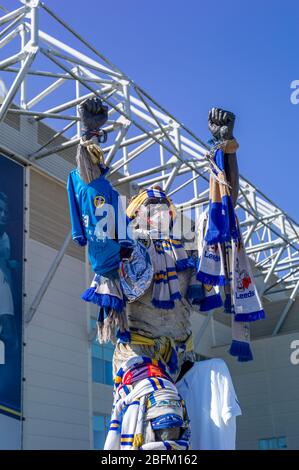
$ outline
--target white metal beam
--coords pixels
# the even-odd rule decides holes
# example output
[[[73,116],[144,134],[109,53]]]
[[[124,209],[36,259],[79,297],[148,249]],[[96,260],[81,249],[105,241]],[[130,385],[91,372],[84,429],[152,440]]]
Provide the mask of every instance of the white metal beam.
[[[111,174],[120,171],[125,172],[114,184],[132,183],[137,187],[144,187],[155,182],[160,182],[182,210],[206,205],[208,201],[208,183],[206,151],[210,148],[203,141],[109,60],[45,5],[38,0],[24,1],[25,6],[1,17],[0,22],[4,27],[0,33],[0,46],[4,52],[0,67],[5,73],[15,77],[0,110],[0,122],[7,112],[30,116],[36,121],[51,118],[54,129],[53,136],[32,155],[25,158],[35,165],[43,158],[77,145],[79,128],[77,106],[87,97],[100,96],[109,107],[109,118],[116,113],[117,121],[109,120],[105,128],[109,134],[109,145],[103,148],[106,159],[111,164]],[[296,287],[299,252],[299,227],[293,219],[253,184],[241,175],[237,211],[248,254],[255,260],[256,267],[265,280],[265,295],[271,295],[277,292],[289,292]],[[42,30],[39,25],[39,11],[40,7],[74,37],[78,43],[84,45],[84,52],[63,41],[58,37]],[[30,87],[32,76],[43,82],[42,91],[28,101],[25,90]],[[49,59],[42,70],[33,70],[30,55],[34,50],[36,55],[42,53]],[[59,145],[48,148],[57,139],[77,123],[77,136]],[[76,98],[65,102],[60,97],[57,105],[57,90],[63,84],[75,93]],[[21,49],[19,53],[5,56],[7,44],[18,40],[19,32],[21,37]],[[44,110],[43,99],[53,97],[53,106]],[[141,157],[150,147],[153,154],[153,161]],[[19,99],[20,107],[12,106],[14,99]],[[133,164],[139,157],[138,172]],[[268,285],[274,275],[277,282]],[[54,82],[49,86],[49,78],[55,78]],[[190,197],[192,183],[194,198]],[[179,178],[183,176],[187,178],[183,183]],[[68,109],[68,115],[62,114]]]

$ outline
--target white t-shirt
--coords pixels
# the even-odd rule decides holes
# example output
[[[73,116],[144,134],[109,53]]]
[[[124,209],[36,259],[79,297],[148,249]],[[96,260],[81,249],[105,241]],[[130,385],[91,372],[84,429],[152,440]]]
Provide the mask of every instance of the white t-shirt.
[[[234,450],[236,437],[236,416],[241,415],[241,411],[228,368],[222,359],[211,359],[198,362],[194,364],[176,385],[180,394],[185,402],[190,421],[191,435],[191,445],[193,450]]]

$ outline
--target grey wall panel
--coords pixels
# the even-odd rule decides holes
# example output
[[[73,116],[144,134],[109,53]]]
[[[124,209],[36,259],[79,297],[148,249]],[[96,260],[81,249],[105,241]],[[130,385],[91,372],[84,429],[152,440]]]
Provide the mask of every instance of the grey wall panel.
[[[24,392],[23,407],[25,420],[23,430],[23,448],[28,449],[89,449],[90,425],[89,399],[91,390],[88,365],[89,359],[89,350],[87,338],[87,312],[85,304],[80,300],[80,294],[85,286],[85,276],[82,262],[75,258],[65,255],[33,319],[25,328],[24,369]],[[31,302],[56,254],[54,249],[30,239],[27,244],[26,287],[27,295],[25,308],[29,308]]]
[[[30,238],[34,239],[55,249],[59,249],[63,242],[70,228],[70,223],[66,189],[61,185],[32,170],[30,177]],[[67,252],[69,255],[84,261],[84,249],[77,247],[74,242],[70,242]]]

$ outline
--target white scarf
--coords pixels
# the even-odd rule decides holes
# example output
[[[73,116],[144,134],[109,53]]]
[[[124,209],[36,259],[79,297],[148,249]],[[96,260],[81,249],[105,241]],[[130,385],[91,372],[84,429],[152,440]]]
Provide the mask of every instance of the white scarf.
[[[230,354],[237,357],[239,361],[251,360],[253,357],[250,348],[250,333],[249,322],[265,318],[265,315],[252,273],[249,259],[246,252],[243,241],[242,233],[240,229],[238,219],[236,218],[239,230],[240,240],[236,241],[225,242],[225,261],[223,255],[223,251],[220,244],[209,246],[205,240],[205,236],[208,225],[208,219],[209,215],[206,211],[202,215],[198,225],[199,239],[199,245],[198,249],[200,258],[197,274],[197,278],[206,284],[210,285],[210,291],[215,286],[222,286],[228,283],[230,286],[230,294],[226,296],[226,305],[230,304],[228,309],[232,316],[232,343],[230,349]],[[225,273],[225,262],[227,267],[227,273]]]
[[[104,450],[139,450],[141,447],[146,449],[149,444],[143,444],[143,433],[142,435],[145,411],[145,400],[147,395],[158,390],[161,399],[169,400],[181,400],[177,390],[174,384],[166,379],[152,377],[144,379],[137,383],[134,387],[130,386],[125,386],[116,391],[114,401],[109,431],[105,443]],[[160,448],[162,442],[150,443],[153,449]]]

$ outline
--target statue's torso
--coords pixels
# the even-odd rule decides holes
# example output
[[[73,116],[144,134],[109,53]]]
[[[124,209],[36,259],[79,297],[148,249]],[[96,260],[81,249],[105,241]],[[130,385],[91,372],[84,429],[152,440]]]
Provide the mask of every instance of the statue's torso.
[[[152,289],[153,283],[143,296],[134,302],[127,304],[127,310],[128,322],[130,330],[136,331],[149,337],[156,338],[162,336],[166,336],[180,342],[185,340],[191,334],[190,313],[190,306],[185,299],[186,292],[191,278],[192,270],[188,269],[185,271],[179,272],[178,277],[180,288],[180,292],[182,296],[182,300],[175,300],[175,308],[167,310],[155,308],[151,303],[152,297]]]
[[[190,320],[191,308],[185,297],[192,274],[192,269],[188,269],[177,273],[182,299],[175,301],[175,308],[167,310],[155,308],[151,303],[153,287],[153,281],[149,288],[142,297],[126,306],[127,311],[128,325],[131,332],[138,333],[149,338],[157,338],[166,337],[174,340],[175,344],[183,344],[191,334],[191,324]],[[152,358],[157,358],[158,350],[157,352],[158,345],[154,346],[150,346],[131,343],[127,344],[117,343],[115,349],[113,361],[113,373],[115,374],[126,360],[134,356],[144,356]],[[193,350],[178,352],[178,370],[171,375],[175,381],[180,371],[181,364],[187,359],[194,360],[193,354]]]

